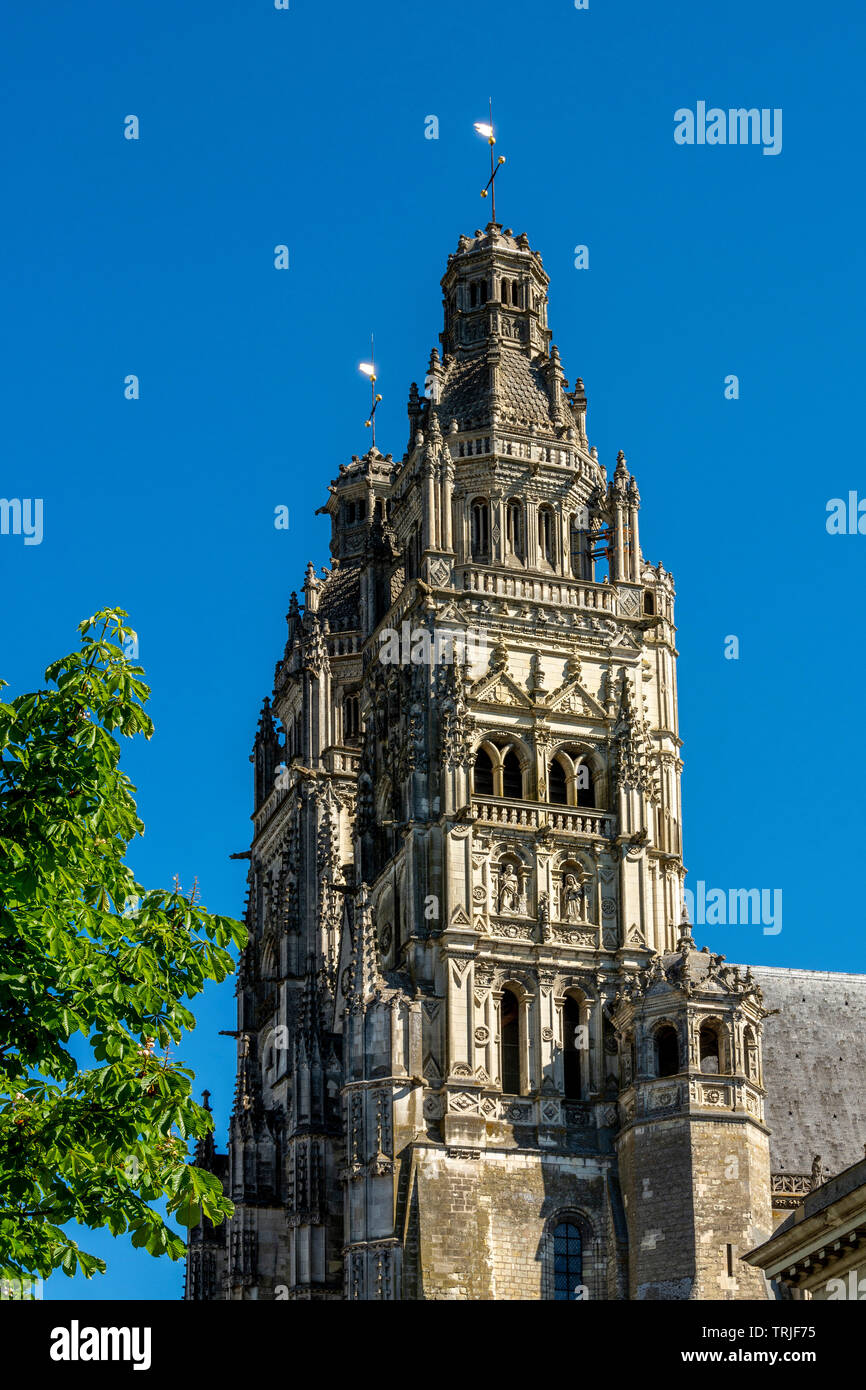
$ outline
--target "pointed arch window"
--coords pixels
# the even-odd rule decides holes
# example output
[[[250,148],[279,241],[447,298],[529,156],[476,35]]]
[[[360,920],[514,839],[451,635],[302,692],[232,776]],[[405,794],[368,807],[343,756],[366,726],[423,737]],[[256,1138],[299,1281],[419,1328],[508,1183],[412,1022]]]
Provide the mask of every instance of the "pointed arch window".
[[[539,547],[541,556],[544,561],[552,566],[556,565],[555,517],[552,509],[548,506],[541,506],[538,514],[539,526]]]
[[[744,1043],[746,1074],[749,1079],[756,1082],[760,1081],[759,1052],[757,1038],[752,1026],[748,1025],[744,1032]]]
[[[711,1022],[706,1022],[700,1027],[699,1040],[699,1065],[702,1072],[712,1074],[719,1074],[722,1070],[722,1052],[720,1044],[719,1032],[717,1026]]]
[[[516,1095],[521,1094],[520,1074],[521,1026],[519,1001],[511,990],[504,989],[500,1003],[501,1082],[503,1094]]]
[[[583,1274],[583,1247],[581,1233],[577,1225],[568,1221],[561,1221],[555,1227],[553,1233],[553,1253],[554,1277],[553,1300],[558,1301],[580,1301],[582,1296]]]
[[[479,561],[488,561],[490,557],[490,510],[488,500],[481,498],[477,498],[471,503],[470,525],[471,559]]]
[[[568,799],[567,778],[565,769],[560,760],[555,757],[551,763],[549,773],[549,802],[557,805],[568,805]]]
[[[595,785],[592,770],[586,760],[582,760],[576,770],[576,784],[577,806],[587,808],[596,808]]]
[[[510,499],[507,504],[506,511],[506,536],[508,553],[521,561],[525,558],[525,537],[524,508],[522,503],[516,499]]]
[[[680,1070],[679,1057],[679,1043],[675,1028],[670,1025],[663,1025],[655,1034],[656,1075],[660,1077],[672,1076],[677,1074]]]
[[[571,516],[569,528],[570,554],[572,572],[576,578],[592,581],[590,552],[591,550],[588,509],[583,505]]]
[[[494,776],[492,759],[484,748],[480,748],[476,755],[474,769],[473,788],[475,795],[494,795]]]
[[[581,1061],[582,1051],[581,1044],[583,1035],[581,1021],[581,1006],[577,999],[569,995],[565,1000],[563,1007],[563,1048],[564,1092],[566,1099],[577,1100],[581,1098]]]
[[[360,731],[359,700],[359,695],[347,695],[343,702],[343,731],[344,739],[356,738]]]
[[[523,772],[519,758],[514,749],[510,748],[506,753],[503,759],[503,798],[522,799],[524,794],[523,779]]]

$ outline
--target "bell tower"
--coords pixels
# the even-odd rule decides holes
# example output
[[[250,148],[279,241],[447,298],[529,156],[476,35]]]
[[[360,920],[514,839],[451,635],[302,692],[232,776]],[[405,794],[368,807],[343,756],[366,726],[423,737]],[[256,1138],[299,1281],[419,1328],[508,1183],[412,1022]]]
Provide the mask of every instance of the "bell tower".
[[[232,1298],[280,1288],[289,1299],[593,1299],[694,1296],[717,1276],[700,1262],[693,1220],[687,1254],[652,1262],[641,1202],[646,1175],[667,1188],[677,1222],[709,1216],[712,1198],[692,1194],[692,1178],[716,1143],[729,1144],[740,1166],[743,1203],[763,1174],[759,1079],[760,1007],[753,988],[681,942],[679,923],[683,881],[673,577],[640,551],[638,485],[621,451],[608,472],[589,440],[584,381],[569,382],[548,325],[548,276],[527,238],[495,223],[460,239],[442,278],[444,325],[423,382],[410,385],[408,446],[399,460],[373,449],[339,468],[322,511],[331,519],[331,568],[306,570],[302,604],[292,594],[286,645],[257,737],[248,944],[239,974],[239,1086],[227,1183],[238,1204],[226,1241],[224,1286]],[[676,1131],[655,1110],[660,1079],[649,1066],[665,1026],[678,1035]],[[732,1189],[721,1243],[739,1250],[747,1223]],[[717,1037],[718,1084],[702,1074],[701,1038]],[[675,1134],[676,1167],[662,1172]]]

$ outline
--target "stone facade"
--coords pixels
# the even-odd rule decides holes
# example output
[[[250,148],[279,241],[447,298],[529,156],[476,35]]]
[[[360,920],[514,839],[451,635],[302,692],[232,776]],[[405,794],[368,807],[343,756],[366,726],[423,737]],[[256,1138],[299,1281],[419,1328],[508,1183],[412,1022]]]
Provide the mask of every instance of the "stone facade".
[[[621,452],[609,478],[587,436],[584,382],[569,387],[547,323],[547,274],[525,237],[493,224],[458,243],[443,277],[444,330],[431,356],[423,394],[409,388],[409,445],[399,462],[373,449],[339,468],[324,509],[332,525],[330,569],[306,572],[302,603],[292,594],[287,643],[254,740],[255,799],[247,913],[250,936],[238,973],[237,1086],[227,1160],[203,1149],[198,1158],[220,1172],[237,1209],[226,1230],[192,1232],[187,1297],[237,1299],[730,1299],[766,1296],[762,1275],[739,1257],[769,1235],[771,1183],[762,1053],[765,1008],[755,975],[696,948],[681,914],[683,876],[673,577],[640,552],[638,486]]]

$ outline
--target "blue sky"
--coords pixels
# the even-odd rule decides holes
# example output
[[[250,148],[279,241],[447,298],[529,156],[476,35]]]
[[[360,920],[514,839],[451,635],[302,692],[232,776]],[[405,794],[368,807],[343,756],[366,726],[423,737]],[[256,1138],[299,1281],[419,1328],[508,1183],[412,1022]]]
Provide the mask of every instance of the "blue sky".
[[[866,488],[858,406],[862,385],[862,134],[849,100],[861,83],[865,20],[860,7],[775,0],[714,6],[559,0],[486,6],[294,1],[286,13],[265,0],[124,6],[92,0],[85,6],[20,7],[6,19],[2,62],[5,334],[2,496],[44,499],[43,543],[0,535],[0,591],[4,595],[0,668],[15,693],[36,685],[47,662],[75,645],[75,624],[101,605],[130,611],[153,692],[154,740],[125,753],[147,829],[131,860],[146,885],[198,881],[210,909],[240,913],[246,865],[227,858],[250,844],[251,736],[285,638],[284,615],[307,561],[327,562],[327,521],[313,516],[340,464],[365,448],[366,385],[355,369],[375,331],[382,394],[377,441],[383,451],[403,454],[409,381],[420,382],[441,326],[439,279],[459,235],[485,223],[486,145],[471,130],[492,97],[505,168],[498,179],[499,220],[528,235],[551,277],[550,320],[569,380],[583,376],[589,397],[588,431],[609,471],[622,447],[642,489],[642,549],[677,579],[686,864],[691,885],[783,889],[783,931],[768,937],[755,925],[696,932],[732,960],[838,970],[866,970],[861,914],[864,750],[861,739],[864,536],[826,534],[827,501]],[[674,111],[706,105],[783,109],[783,151],[674,144]],[[233,1091],[232,984],[207,994],[183,1054],[212,1092],[222,1145]],[[74,1291],[83,1297],[177,1297],[182,1270],[106,1237],[84,1235],[84,1245],[110,1259],[109,1275]],[[124,400],[124,377],[140,377],[140,400]],[[140,140],[124,140],[124,117],[139,116]],[[274,246],[289,246],[290,270],[274,269]],[[290,530],[273,529],[277,505],[290,506]],[[574,269],[575,245],[589,246],[589,270]],[[727,635],[740,638],[739,660],[723,658]],[[740,399],[725,400],[724,380],[738,375]],[[424,139],[426,116],[439,117],[439,140]],[[58,1276],[46,1294],[67,1297],[71,1285]]]

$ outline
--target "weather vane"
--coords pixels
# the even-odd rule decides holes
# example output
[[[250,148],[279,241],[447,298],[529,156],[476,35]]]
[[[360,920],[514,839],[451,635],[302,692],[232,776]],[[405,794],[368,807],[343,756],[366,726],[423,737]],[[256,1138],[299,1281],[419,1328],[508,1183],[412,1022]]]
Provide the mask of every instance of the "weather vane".
[[[377,379],[373,356],[373,335],[371,335],[371,361],[359,363],[359,370],[370,379],[371,387],[371,409],[369,417],[365,423],[365,427],[371,428],[371,447],[375,449],[375,415],[378,404],[382,398],[381,394],[376,394],[375,385]]]
[[[491,173],[487,184],[481,192],[481,197],[486,198],[490,192],[492,200],[492,222],[496,223],[495,194],[495,178],[499,169],[505,162],[505,157],[500,155],[497,161],[494,155],[494,147],[496,143],[492,118],[492,97],[489,102],[489,110],[490,118],[489,123],[474,123],[474,129],[488,140],[490,148],[490,157]]]

